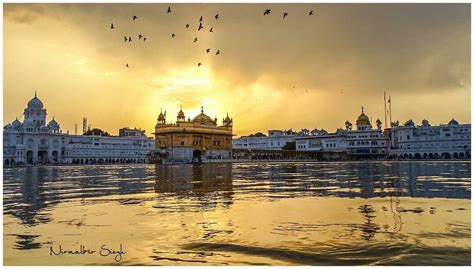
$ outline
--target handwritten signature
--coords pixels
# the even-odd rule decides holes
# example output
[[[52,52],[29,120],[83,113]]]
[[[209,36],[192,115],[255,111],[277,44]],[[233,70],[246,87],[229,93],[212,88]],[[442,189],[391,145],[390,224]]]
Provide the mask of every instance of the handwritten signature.
[[[123,249],[123,245],[121,243],[118,250],[107,247],[105,244],[100,247],[101,248],[96,250],[88,248],[81,244],[78,249],[66,249],[59,245],[55,250],[54,246],[50,246],[50,250],[49,252],[50,256],[55,255],[55,256],[66,255],[90,255],[97,254],[104,257],[113,256],[116,262],[120,262],[123,258],[123,256],[127,252]]]

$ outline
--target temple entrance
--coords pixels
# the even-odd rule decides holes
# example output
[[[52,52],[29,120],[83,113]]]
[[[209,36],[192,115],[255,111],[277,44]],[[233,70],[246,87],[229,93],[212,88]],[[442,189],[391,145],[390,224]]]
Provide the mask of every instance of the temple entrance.
[[[48,161],[48,153],[49,152],[41,150],[43,151],[38,151],[38,163],[47,163]]]
[[[194,150],[193,153],[193,161],[196,162],[202,162],[202,152],[199,150]]]
[[[52,161],[55,163],[59,162],[58,161],[58,151],[53,151],[52,154]]]
[[[27,164],[33,164],[33,151],[29,150],[26,152],[27,162]]]

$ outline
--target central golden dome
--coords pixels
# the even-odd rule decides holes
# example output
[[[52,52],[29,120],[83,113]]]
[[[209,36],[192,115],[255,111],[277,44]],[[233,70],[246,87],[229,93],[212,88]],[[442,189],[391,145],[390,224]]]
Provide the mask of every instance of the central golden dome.
[[[215,126],[216,125],[216,121],[212,120],[208,115],[204,114],[203,109],[202,107],[201,110],[201,114],[198,115],[192,120],[193,122],[205,125],[211,125]]]
[[[363,108],[362,107],[362,112],[360,116],[357,119],[356,124],[359,125],[371,125],[370,121],[368,116],[364,114]]]

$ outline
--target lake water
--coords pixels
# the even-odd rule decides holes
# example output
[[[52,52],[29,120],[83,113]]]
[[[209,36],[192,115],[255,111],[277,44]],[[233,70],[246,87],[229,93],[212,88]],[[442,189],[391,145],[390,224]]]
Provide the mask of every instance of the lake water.
[[[165,166],[145,165],[28,167],[4,169],[4,265],[355,265],[470,265],[471,237],[471,162],[418,162],[283,163],[211,164]],[[113,253],[120,251],[120,244],[125,254]],[[83,254],[69,254],[67,250]]]

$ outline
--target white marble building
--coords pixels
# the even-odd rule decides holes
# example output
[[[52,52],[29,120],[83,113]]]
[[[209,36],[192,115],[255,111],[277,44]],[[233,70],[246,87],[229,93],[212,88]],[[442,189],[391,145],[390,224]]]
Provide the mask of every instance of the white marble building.
[[[44,164],[70,164],[107,163],[146,162],[145,154],[154,148],[154,140],[145,136],[108,136],[86,135],[70,135],[67,133],[63,133],[58,122],[53,118],[46,124],[47,111],[43,106],[42,101],[36,96],[30,100],[24,111],[24,118],[23,122],[17,119],[5,126],[3,132],[3,165]]]
[[[350,156],[355,159],[362,158],[381,158],[386,156],[388,152],[387,150],[389,141],[382,131],[382,122],[377,118],[375,130],[372,126],[369,117],[364,114],[364,110],[362,107],[362,112],[356,121],[356,130],[352,130],[352,124],[346,120],[346,127],[348,131],[347,136],[347,151]]]
[[[233,149],[248,149],[271,150],[281,150],[286,144],[290,142],[294,142],[297,137],[308,136],[309,134],[309,130],[303,128],[300,132],[296,132],[291,129],[287,130],[268,130],[268,135],[266,135],[259,133],[247,136],[242,136],[232,141],[233,145]]]
[[[423,120],[421,125],[417,126],[412,120],[408,120],[402,127],[397,123],[392,123],[392,127],[390,130],[390,143],[389,154],[391,158],[416,159],[461,159],[470,158],[471,142],[471,124],[459,124],[456,120],[452,119],[448,124],[443,124],[435,126],[431,126],[427,120]]]
[[[298,137],[295,139],[296,143],[296,151],[309,151],[332,152],[347,152],[347,131],[342,129],[338,129],[335,133],[327,133],[326,131],[320,132],[316,132],[313,129],[312,135]]]

